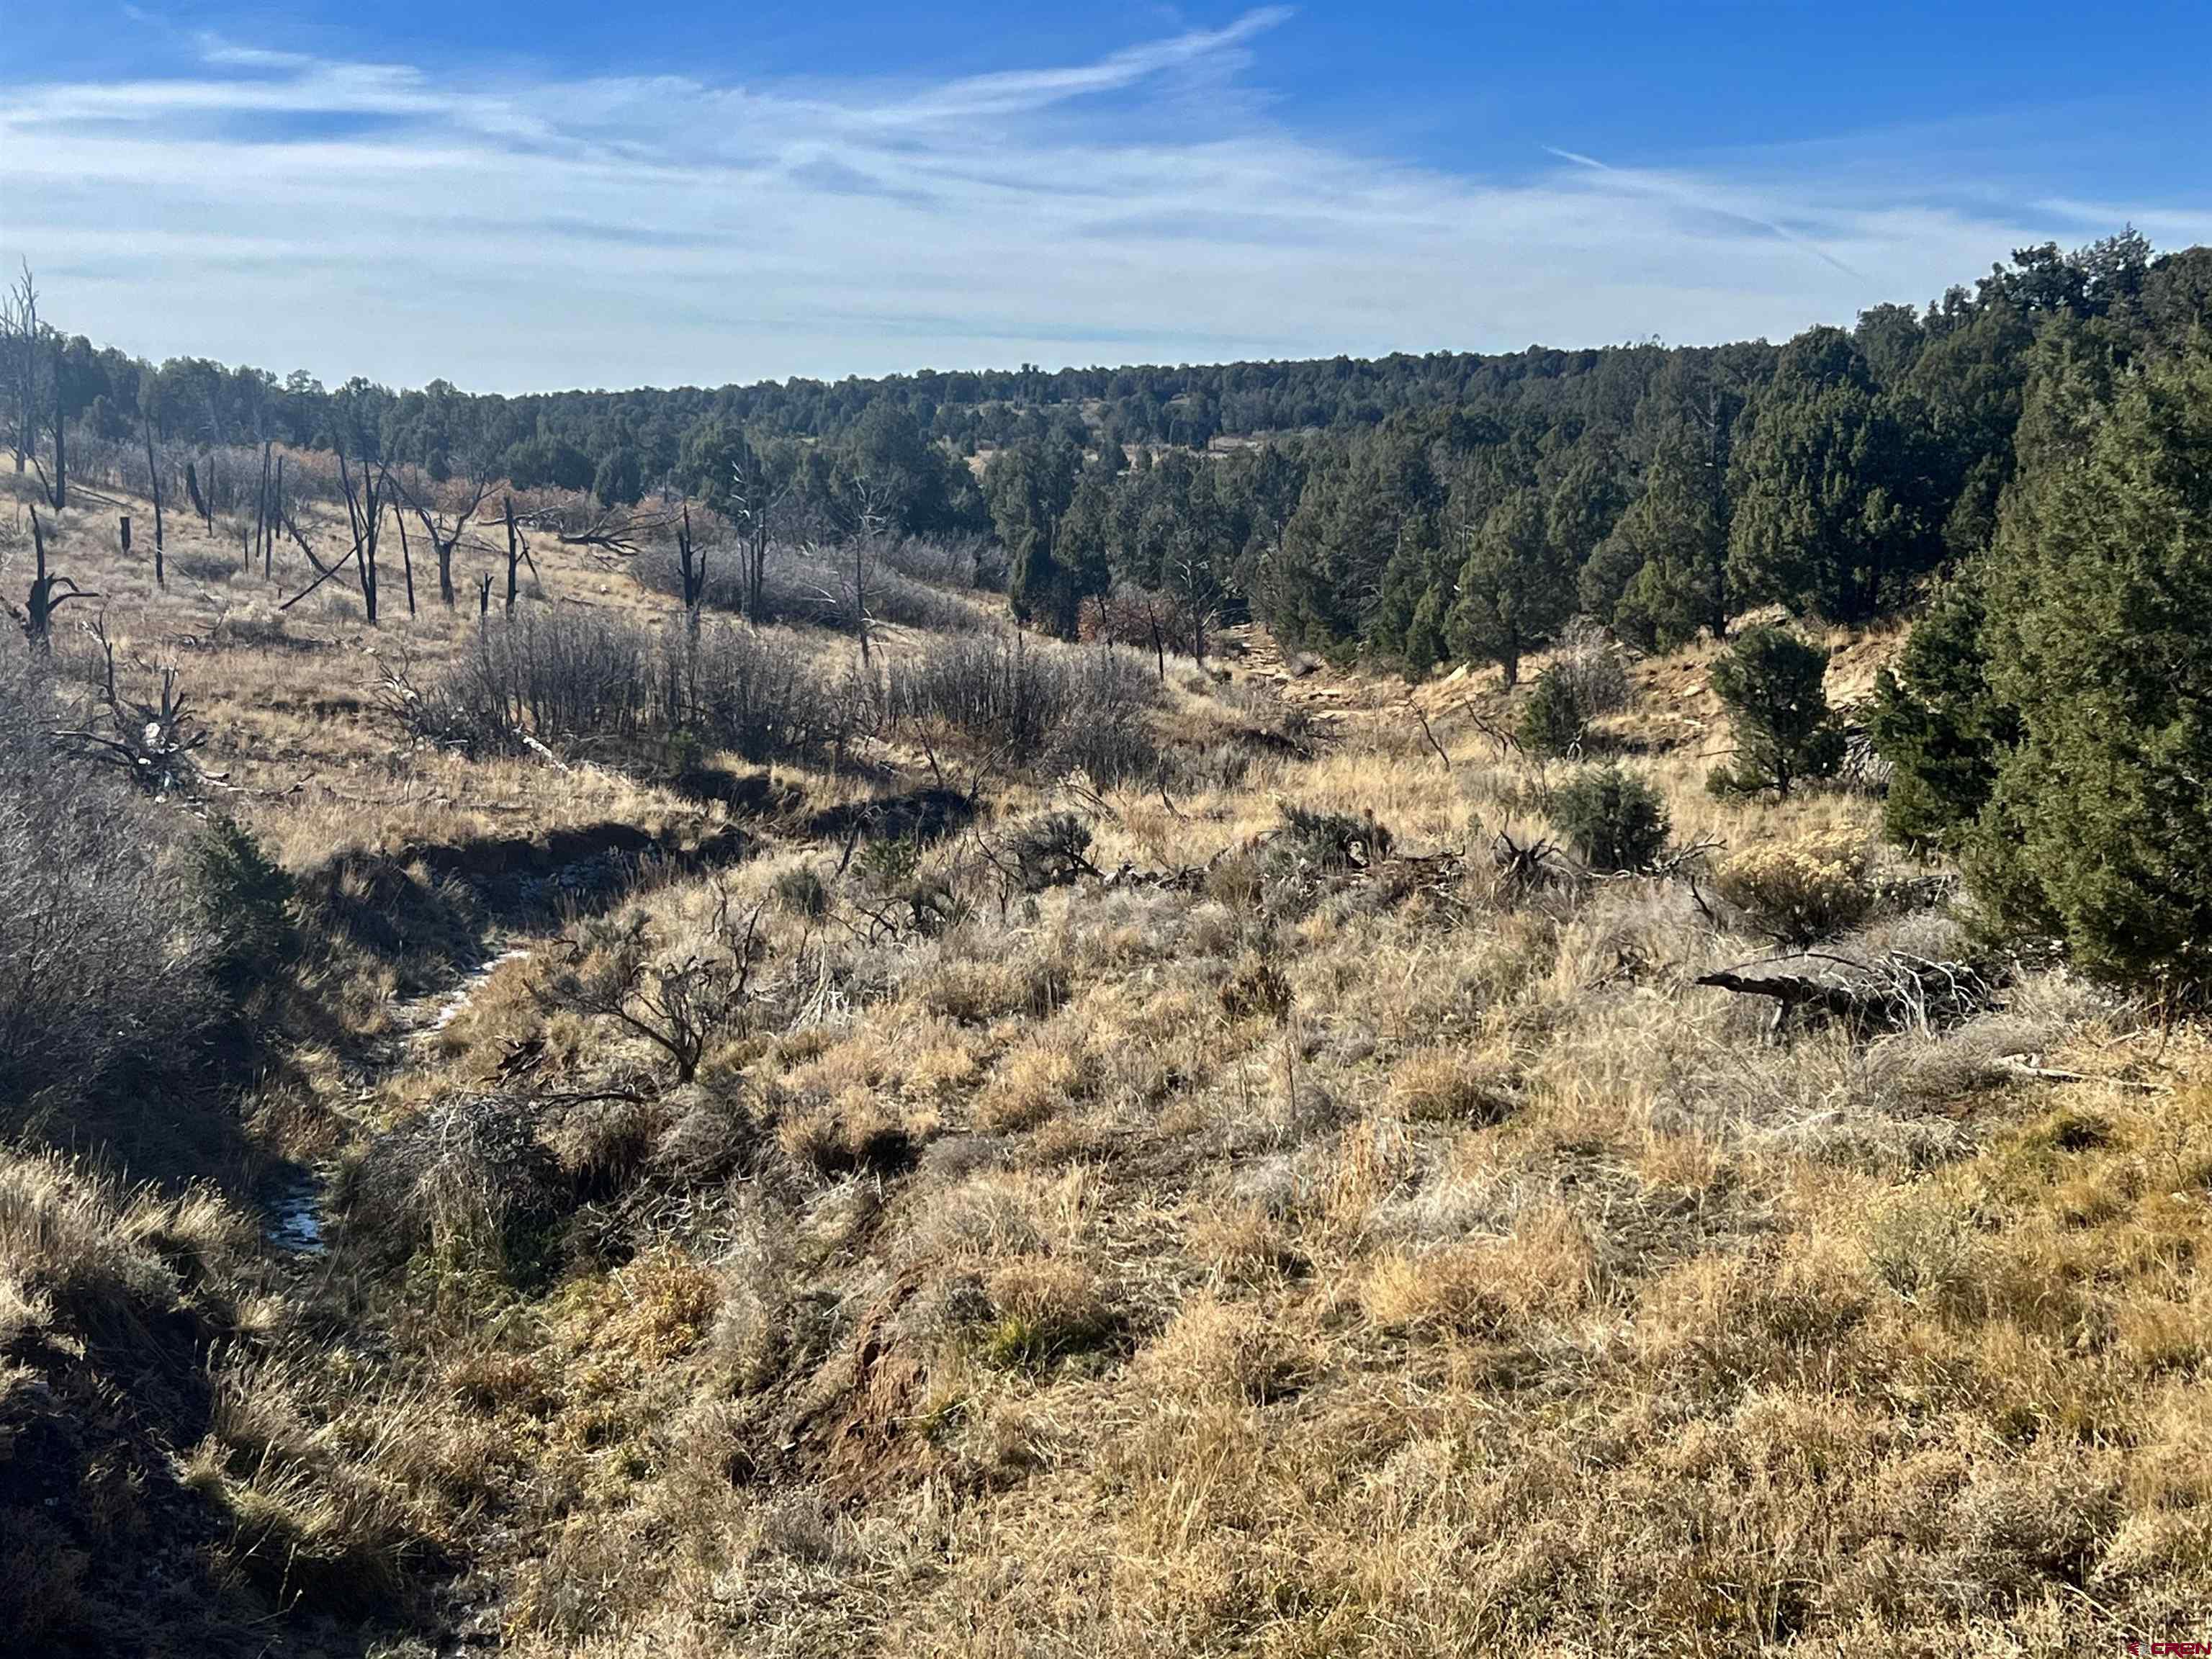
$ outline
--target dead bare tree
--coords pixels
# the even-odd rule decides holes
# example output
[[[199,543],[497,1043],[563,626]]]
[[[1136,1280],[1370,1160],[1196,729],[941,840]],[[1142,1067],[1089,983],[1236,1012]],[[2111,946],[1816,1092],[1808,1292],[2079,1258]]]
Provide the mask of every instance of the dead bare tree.
[[[151,495],[155,514],[155,573],[157,587],[165,587],[164,552],[165,538],[161,475],[155,452],[151,422],[144,422],[143,430]]]
[[[206,742],[206,732],[191,727],[187,696],[180,690],[179,671],[172,665],[137,665],[157,678],[156,700],[149,703],[125,696],[118,691],[114,647],[101,617],[87,629],[103,651],[105,671],[99,699],[100,723],[54,732],[56,738],[82,744],[97,758],[121,770],[142,791],[160,799],[174,793],[196,793],[208,782],[221,781],[201,769],[193,754]]]
[[[765,620],[766,568],[771,534],[776,514],[792,489],[793,480],[775,481],[763,456],[747,441],[740,440],[738,458],[732,462],[730,516],[740,533],[743,561],[743,597],[746,619],[757,626]]]
[[[325,565],[293,517],[287,513],[280,517],[280,526],[291,538],[319,577],[328,577],[337,567]],[[349,553],[341,557],[339,563],[341,568]]]
[[[1157,679],[1161,685],[1165,684],[1164,634],[1159,605],[1157,598],[1149,589],[1145,591],[1144,609],[1155,652]]]
[[[1409,706],[1429,745],[1437,755],[1445,771],[1449,774],[1451,768],[1449,754],[1436,736],[1425,712],[1417,700],[1409,697]]]
[[[1513,897],[1569,884],[1576,879],[1574,867],[1553,842],[1540,837],[1524,844],[1516,841],[1509,832],[1500,830],[1493,837],[1491,853],[1501,894]]]
[[[9,348],[5,362],[19,416],[15,442],[19,475],[27,463],[38,477],[46,501],[57,514],[66,509],[69,499],[63,343],[61,337],[38,319],[38,295],[30,268],[25,261],[20,277],[0,303],[0,331],[6,333]],[[41,348],[46,337],[52,340],[52,371],[44,377],[51,395],[54,471],[50,477],[40,460],[38,447],[41,386]]]
[[[15,472],[21,475],[35,451],[36,431],[35,422],[38,337],[37,291],[27,260],[21,264],[21,275],[0,303],[0,321],[4,321],[9,352],[9,371],[15,397],[17,419],[14,440]]]
[[[68,499],[65,407],[64,398],[64,377],[60,371],[59,343],[57,339],[52,410],[55,469],[52,486],[52,501],[57,514],[66,509]]]
[[[34,574],[24,610],[17,611],[11,608],[32,647],[41,653],[51,650],[51,629],[53,615],[71,601],[99,599],[98,593],[80,589],[73,580],[49,573],[44,531],[35,506],[30,514],[34,548]]]
[[[2002,977],[1972,963],[1931,960],[1893,951],[1863,957],[1806,951],[1711,971],[1697,979],[1695,984],[1772,1000],[1776,1006],[1769,1035],[1779,1037],[1801,1007],[1831,1015],[1861,1029],[1911,1030],[1923,1033],[1966,1018],[1996,1004]]]
[[[273,580],[273,556],[277,524],[284,519],[283,497],[284,457],[280,454],[276,457],[274,478],[270,502],[270,521],[265,527],[263,554],[264,580]]]
[[[688,500],[683,505],[678,528],[678,544],[679,571],[687,632],[696,641],[708,574],[707,551],[694,543]]]
[[[280,603],[276,607],[279,612],[286,611],[319,590],[327,582],[343,574],[356,558],[356,550],[349,550],[337,564],[326,567],[320,564],[295,526],[288,526],[319,573],[314,580],[297,592]]]
[[[404,514],[394,504],[393,515],[401,540],[404,586],[409,616],[412,619],[416,614],[416,597],[412,574],[411,557]],[[388,493],[390,487],[387,475],[386,489]]]
[[[855,501],[855,526],[850,544],[854,589],[854,629],[863,665],[870,663],[872,624],[868,609],[869,581],[884,558],[888,543],[896,535],[893,493],[884,484],[864,477],[856,477],[852,486]]]
[[[520,531],[511,496],[502,496],[502,506],[507,539],[507,572],[505,601],[507,611],[511,614],[516,604],[519,592],[519,568],[527,563],[534,578],[542,580]]]
[[[522,515],[517,521],[525,528],[548,531],[563,545],[582,548],[594,554],[629,558],[640,551],[639,535],[666,528],[671,521],[666,515],[640,517],[626,509],[611,508],[601,511],[590,520],[572,528],[573,517],[555,508]]]
[[[473,493],[466,505],[453,516],[450,526],[442,525],[433,515],[418,489],[410,489],[404,477],[394,477],[393,483],[422,525],[429,541],[437,569],[441,602],[450,609],[456,602],[451,561],[459,543],[489,493],[489,479],[479,477],[472,480]]]
[[[379,499],[376,483],[364,455],[360,461],[361,479],[357,487],[341,447],[338,455],[342,488],[346,497],[349,526],[355,540],[350,554],[355,562],[367,619],[371,627],[377,625],[379,576],[376,560],[377,543],[383,504]]]
[[[1210,555],[1193,537],[1185,536],[1170,560],[1169,572],[1177,599],[1184,609],[1189,629],[1189,647],[1194,661],[1203,672],[1210,629],[1222,597],[1222,586]]]
[[[568,957],[552,975],[532,988],[541,1006],[611,1020],[662,1050],[674,1064],[678,1084],[689,1084],[714,1041],[740,1021],[752,1000],[752,970],[763,951],[757,933],[762,909],[757,905],[741,928],[732,918],[728,893],[723,891],[704,947],[679,959],[663,958],[649,917],[640,912],[625,922],[587,922],[567,939]]]
[[[266,548],[270,519],[272,447],[269,441],[264,438],[262,460],[257,492],[255,521],[252,538],[247,548],[246,561],[249,569],[253,556],[263,555],[266,571]]]

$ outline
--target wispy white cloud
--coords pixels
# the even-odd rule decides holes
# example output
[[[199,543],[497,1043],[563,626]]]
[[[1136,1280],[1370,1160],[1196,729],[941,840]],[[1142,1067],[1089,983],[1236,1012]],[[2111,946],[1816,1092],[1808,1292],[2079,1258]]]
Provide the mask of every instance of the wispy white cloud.
[[[1731,203],[1729,192],[1716,191],[1707,185],[1665,174],[1617,168],[1586,155],[1553,146],[1545,146],[1547,152],[1577,166],[1604,174],[1624,188],[1644,191],[1661,200],[1727,218],[1801,247],[1850,277],[1863,279],[1865,275],[1833,254],[1815,238],[1801,234],[1782,223],[1741,210]]]
[[[672,75],[474,83],[402,63],[343,62],[210,40],[171,78],[0,86],[0,257],[29,256],[66,325],[154,354],[180,351],[414,384],[439,374],[485,388],[665,383],[992,363],[1196,359],[1784,334],[1881,300],[1926,298],[2021,242],[2075,231],[2075,205],[1946,188],[1921,165],[1783,168],[1741,157],[1701,168],[1611,167],[1566,149],[1533,175],[1497,178],[1379,159],[1298,130],[1296,111],[1261,101],[1255,54],[1285,13],[1273,8],[1076,64],[916,83],[822,81],[720,84]]]

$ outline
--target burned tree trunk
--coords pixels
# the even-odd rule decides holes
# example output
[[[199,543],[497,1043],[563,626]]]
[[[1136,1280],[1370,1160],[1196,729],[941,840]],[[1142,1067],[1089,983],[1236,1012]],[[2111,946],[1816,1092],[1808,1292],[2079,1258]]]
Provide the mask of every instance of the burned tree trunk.
[[[403,571],[408,613],[411,619],[417,614],[411,564],[411,556],[404,514],[395,507],[394,516],[402,544]],[[390,486],[387,474],[386,489],[388,494]]]
[[[121,770],[139,790],[158,799],[173,793],[197,794],[204,785],[222,779],[202,771],[193,754],[206,742],[206,732],[193,728],[187,696],[180,690],[179,672],[173,666],[160,666],[158,701],[149,704],[123,696],[118,688],[114,647],[101,618],[94,621],[89,630],[102,650],[105,661],[104,684],[98,695],[106,729],[96,724],[57,732],[57,738],[83,744],[93,757]]]
[[[788,478],[780,487],[771,483],[766,458],[744,442],[732,467],[730,512],[742,535],[742,580],[744,611],[747,620],[757,627],[766,620],[766,569],[772,528],[778,509],[793,485]]]
[[[684,506],[678,532],[679,564],[683,601],[686,615],[687,635],[696,640],[698,632],[700,608],[702,602],[707,576],[707,562],[704,550],[696,547],[693,539],[687,501]]]
[[[519,587],[519,568],[526,554],[517,525],[511,496],[502,496],[502,506],[507,546],[505,605],[507,611],[511,615],[517,601]]]
[[[24,472],[27,458],[35,449],[36,373],[38,327],[37,290],[27,260],[22,264],[21,279],[9,289],[4,301],[4,323],[14,337],[15,362],[13,367],[19,404],[14,436],[15,471],[19,476]]]
[[[65,419],[63,395],[63,379],[58,348],[55,368],[54,420],[53,432],[56,464],[53,484],[53,503],[57,513],[65,510],[67,504],[67,474]]]
[[[378,573],[376,562],[376,542],[381,509],[365,458],[362,461],[362,482],[357,489],[341,448],[338,453],[342,485],[348,506],[349,527],[355,538],[352,551],[368,622],[374,627],[378,622]]]
[[[283,521],[283,473],[284,458],[279,455],[276,459],[274,480],[270,505],[271,520],[267,530],[263,555],[264,580],[273,580],[273,552],[278,524]]]
[[[270,442],[264,440],[257,497],[256,516],[252,538],[246,550],[246,566],[250,569],[252,558],[258,554],[264,557],[265,570],[267,537],[269,526],[271,453]]]
[[[406,484],[404,476],[387,478],[387,487],[396,489],[422,525],[436,567],[441,602],[450,609],[457,603],[451,562],[459,541],[489,493],[489,481],[477,480],[473,497],[454,517],[450,529],[443,528],[420,496]],[[395,502],[395,514],[402,510]]]
[[[59,608],[73,600],[97,599],[99,594],[79,589],[72,580],[49,574],[43,528],[35,506],[30,510],[34,547],[34,574],[25,611],[16,613],[27,641],[34,650],[43,653],[50,651],[52,619]]]
[[[162,512],[161,483],[149,422],[143,431],[149,475],[150,489],[155,523],[155,573],[157,587],[165,587],[164,555],[164,530]]]

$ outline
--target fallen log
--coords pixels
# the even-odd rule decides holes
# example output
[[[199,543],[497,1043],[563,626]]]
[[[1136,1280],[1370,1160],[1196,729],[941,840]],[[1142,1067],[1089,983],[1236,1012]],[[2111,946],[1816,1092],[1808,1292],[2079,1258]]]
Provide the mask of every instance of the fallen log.
[[[1977,968],[1964,963],[1934,962],[1895,951],[1871,960],[1807,952],[1717,970],[1700,976],[1695,984],[1771,999],[1777,1003],[1774,1030],[1780,1032],[1795,1010],[1806,1007],[1857,1024],[1925,1030],[1940,1023],[1953,1023],[1990,1007],[1996,1000],[1996,986]]]
[[[1700,976],[1695,982],[1700,987],[1712,987],[1739,994],[1772,998],[1790,1006],[1814,1004],[1838,1015],[1849,1016],[1863,1012],[1869,1000],[1860,990],[1826,980],[1785,973],[1751,975],[1736,970],[1718,970]]]

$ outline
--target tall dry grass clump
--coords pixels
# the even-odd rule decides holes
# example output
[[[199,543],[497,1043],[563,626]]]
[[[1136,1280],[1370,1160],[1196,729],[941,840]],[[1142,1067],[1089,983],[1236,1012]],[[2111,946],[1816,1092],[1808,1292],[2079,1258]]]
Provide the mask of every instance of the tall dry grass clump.
[[[1160,697],[1156,680],[1137,656],[1109,646],[1072,647],[1036,641],[1022,632],[1001,631],[937,641],[915,658],[893,664],[887,685],[887,706],[895,721],[944,729],[969,746],[1008,766],[1060,773],[1079,769],[1107,784],[1142,775],[1158,763],[1146,716]]]

